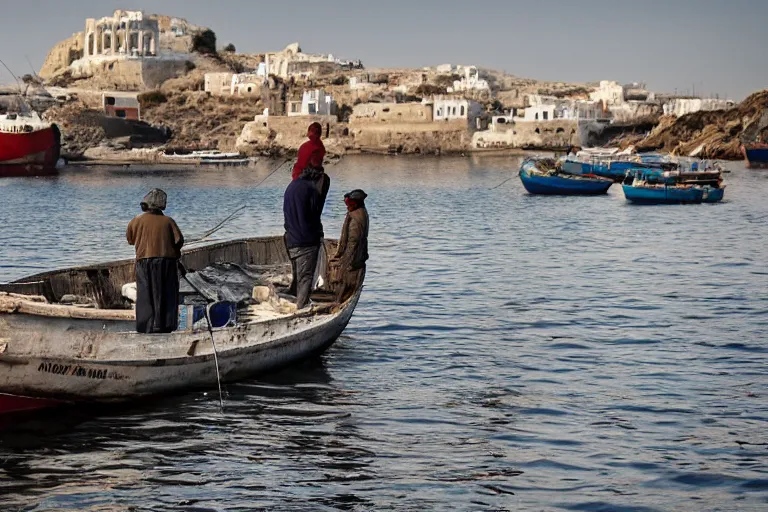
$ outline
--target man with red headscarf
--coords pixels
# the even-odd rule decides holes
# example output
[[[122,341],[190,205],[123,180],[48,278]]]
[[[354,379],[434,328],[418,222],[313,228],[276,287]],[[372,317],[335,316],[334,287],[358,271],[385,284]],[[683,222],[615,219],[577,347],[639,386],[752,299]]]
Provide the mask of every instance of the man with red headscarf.
[[[326,153],[324,145],[321,139],[322,127],[319,122],[314,122],[308,127],[307,136],[309,139],[300,146],[297,159],[292,171],[292,179],[296,180],[306,168],[322,168],[324,158]]]

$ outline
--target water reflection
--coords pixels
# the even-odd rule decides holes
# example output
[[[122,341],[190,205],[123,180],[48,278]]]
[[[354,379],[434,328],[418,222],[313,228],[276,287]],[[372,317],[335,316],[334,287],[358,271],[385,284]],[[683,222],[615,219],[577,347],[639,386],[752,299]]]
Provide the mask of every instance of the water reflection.
[[[345,334],[322,360],[265,378],[227,386],[227,412],[219,416],[216,395],[194,392],[128,406],[66,410],[52,421],[20,425],[0,435],[0,503],[5,509],[120,510],[133,506],[143,510],[343,509],[576,510],[762,510],[768,499],[768,446],[764,426],[768,416],[765,357],[768,352],[768,226],[755,220],[767,215],[768,175],[731,164],[725,202],[713,205],[642,208],[627,204],[619,188],[600,198],[545,198],[527,195],[514,175],[520,157],[482,155],[465,158],[346,158],[327,169],[333,181],[323,220],[328,237],[339,232],[344,214],[343,191],[365,188],[371,214],[371,259],[362,300]],[[282,191],[290,179],[288,168],[255,187],[274,168],[269,161],[252,168],[148,172],[119,169],[75,170],[49,180],[0,180],[0,218],[9,220],[0,231],[0,280],[13,279],[37,270],[131,256],[123,232],[145,191],[156,186],[169,191],[169,211],[188,235],[205,231],[243,203],[250,208],[218,234],[222,238],[270,235],[282,232]]]

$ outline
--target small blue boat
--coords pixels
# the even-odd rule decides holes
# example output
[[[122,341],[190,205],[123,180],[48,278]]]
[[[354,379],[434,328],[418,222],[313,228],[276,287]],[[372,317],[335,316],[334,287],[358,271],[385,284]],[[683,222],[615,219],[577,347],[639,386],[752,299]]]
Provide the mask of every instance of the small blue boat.
[[[666,156],[653,153],[641,155],[607,155],[598,153],[594,155],[588,152],[582,155],[581,151],[577,156],[569,156],[562,160],[562,168],[564,172],[572,174],[591,174],[611,179],[616,182],[623,182],[627,172],[631,169],[642,167],[652,169],[669,169],[678,166]]]
[[[656,169],[639,168],[627,171],[627,176],[622,186],[626,198],[629,202],[644,204],[691,204],[720,202],[723,198],[725,186],[722,182],[719,172],[710,171],[692,172],[667,172]]]
[[[594,195],[605,194],[614,181],[609,179],[592,175],[574,175],[561,172],[554,159],[534,159],[528,158],[522,164],[519,174],[524,187],[530,194],[545,195]]]

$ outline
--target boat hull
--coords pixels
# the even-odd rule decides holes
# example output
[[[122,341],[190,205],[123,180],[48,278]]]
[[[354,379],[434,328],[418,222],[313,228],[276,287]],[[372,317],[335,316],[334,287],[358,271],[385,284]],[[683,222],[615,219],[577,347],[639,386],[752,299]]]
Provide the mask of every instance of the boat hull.
[[[60,133],[55,124],[47,128],[26,133],[14,133],[0,132],[0,177],[51,175],[57,173],[56,164],[60,155]]]
[[[761,144],[759,145],[746,145],[742,146],[742,152],[744,156],[746,164],[748,168],[768,168],[768,145]]]
[[[38,398],[0,393],[0,415],[33,411],[62,405],[64,402],[57,400],[42,398]]]
[[[631,202],[641,204],[696,204],[705,202],[710,203],[718,202],[722,200],[724,196],[724,188],[717,189],[706,187],[649,187],[626,185],[622,186],[626,199]]]
[[[540,195],[597,195],[606,194],[613,182],[604,179],[574,178],[569,178],[558,176],[539,176],[531,175],[527,170],[523,169],[520,172],[521,180],[525,189],[531,194]]]
[[[69,401],[113,401],[215,386],[217,381],[213,349],[208,332],[159,334],[151,335],[132,332],[133,322],[112,322],[60,319],[42,321],[30,315],[7,315],[0,329],[0,337],[6,338],[8,344],[23,344],[31,338],[47,353],[36,356],[16,357],[0,354],[0,390],[4,393],[29,397]],[[222,381],[234,381],[271,371],[301,359],[321,353],[333,344],[349,322],[360,295],[360,290],[337,313],[307,317],[294,317],[213,330]],[[77,356],[69,356],[54,347],[65,347]],[[94,355],[87,354],[94,350],[99,352]]]

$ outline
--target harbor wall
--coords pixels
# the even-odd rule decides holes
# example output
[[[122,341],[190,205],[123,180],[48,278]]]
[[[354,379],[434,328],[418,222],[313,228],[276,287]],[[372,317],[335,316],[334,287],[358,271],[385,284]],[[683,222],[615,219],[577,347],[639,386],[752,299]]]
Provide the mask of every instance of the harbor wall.
[[[565,148],[569,146],[586,146],[602,132],[604,126],[599,123],[570,120],[554,120],[538,122],[517,122],[513,124],[507,125],[500,129],[475,132],[472,137],[472,147],[477,148]]]

